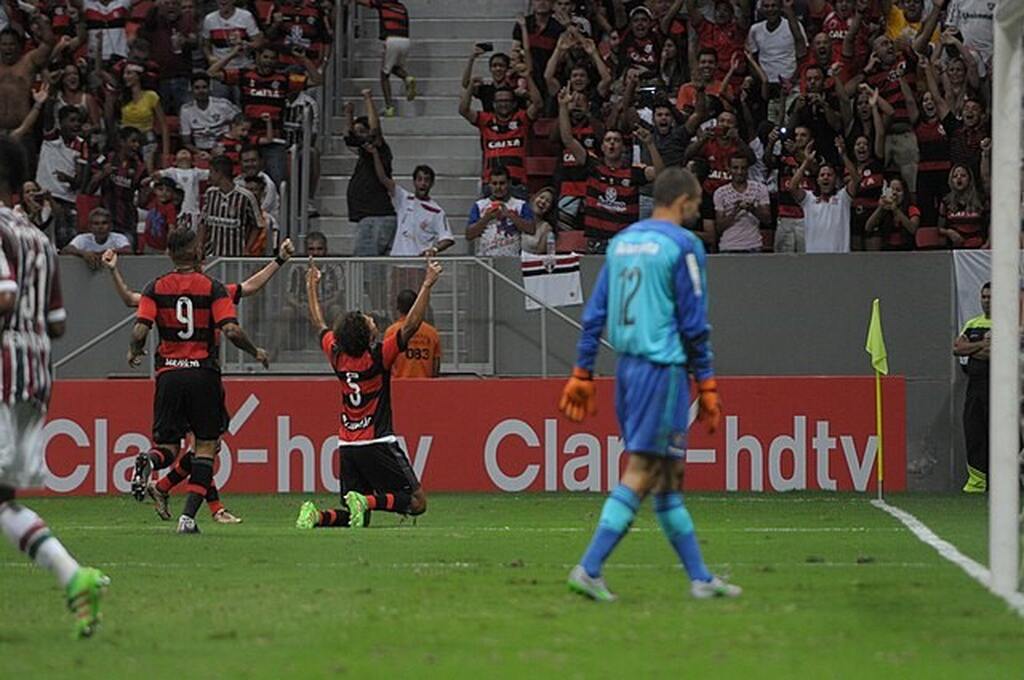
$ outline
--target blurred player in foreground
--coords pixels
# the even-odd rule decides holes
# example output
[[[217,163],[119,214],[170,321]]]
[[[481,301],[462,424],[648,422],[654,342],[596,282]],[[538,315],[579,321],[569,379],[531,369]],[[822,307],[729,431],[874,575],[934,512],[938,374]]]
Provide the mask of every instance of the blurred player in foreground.
[[[378,342],[379,332],[372,318],[358,311],[349,312],[335,320],[333,330],[327,327],[317,298],[320,273],[310,257],[307,284],[310,318],[319,335],[323,352],[341,383],[340,472],[342,508],[320,511],[312,501],[303,502],[295,525],[301,529],[332,526],[364,527],[368,521],[368,511],[379,510],[415,516],[426,512],[426,495],[394,433],[392,419],[390,388],[391,370],[398,356],[408,348],[410,340],[421,326],[428,307],[431,290],[444,269],[437,261],[430,261],[417,297],[400,330]]]
[[[609,340],[619,355],[616,380],[616,408],[622,436],[629,458],[624,476],[605,502],[595,534],[580,563],[570,571],[569,589],[598,601],[615,601],[602,575],[603,564],[630,527],[644,497],[653,492],[658,522],[689,575],[693,597],[739,596],[742,590],[711,574],[703,562],[692,519],[681,497],[688,413],[689,373],[698,381],[699,420],[713,433],[720,424],[721,414],[713,369],[706,301],[705,252],[698,237],[680,226],[696,217],[701,203],[701,185],[689,171],[672,167],[659,174],[653,188],[654,217],[626,228],[611,241],[597,285],[585,310],[577,363],[560,399],[560,410],[576,423],[596,412],[596,389],[592,373],[602,332],[607,324]]]
[[[0,344],[0,364],[4,371],[0,404],[0,530],[15,547],[40,566],[54,573],[65,592],[69,609],[76,615],[75,636],[91,636],[99,622],[100,599],[110,580],[97,569],[80,566],[37,514],[15,501],[16,490],[41,486],[45,470],[42,432],[51,389],[51,339],[64,334],[66,317],[59,284],[57,255],[45,233],[32,224],[21,210],[12,210],[12,192],[26,180],[26,161],[17,143],[3,136],[0,140]]]
[[[196,446],[184,508],[177,527],[177,533],[188,534],[200,533],[194,517],[208,493],[213,477],[213,460],[229,421],[220,371],[218,345],[220,331],[237,347],[268,367],[268,353],[252,343],[238,324],[234,303],[222,283],[196,270],[202,260],[200,238],[191,230],[174,230],[168,238],[168,252],[174,264],[174,271],[154,279],[142,294],[128,352],[128,363],[135,368],[140,364],[149,330],[155,323],[160,340],[155,358],[156,386],[154,401],[153,449],[137,456],[132,484],[134,493],[138,499],[138,487],[148,485],[153,468],[169,467],[178,457],[181,440],[190,431],[195,436]]]
[[[133,479],[133,495],[141,502],[146,495],[153,499],[155,511],[162,520],[170,520],[169,497],[171,489],[190,475],[195,454],[190,450],[177,458],[167,475],[155,483],[148,479]],[[244,298],[257,294],[294,254],[295,250],[290,239],[286,239],[280,244],[279,255],[242,283],[228,283],[225,287],[232,302],[236,305]],[[127,307],[137,308],[142,297],[140,293],[129,288],[117,266],[118,254],[112,250],[106,250],[102,257],[103,266],[110,271],[117,292]],[[214,521],[223,524],[237,524],[243,521],[223,506],[216,483],[211,481],[206,500]],[[202,271],[202,262],[199,262],[196,271]]]

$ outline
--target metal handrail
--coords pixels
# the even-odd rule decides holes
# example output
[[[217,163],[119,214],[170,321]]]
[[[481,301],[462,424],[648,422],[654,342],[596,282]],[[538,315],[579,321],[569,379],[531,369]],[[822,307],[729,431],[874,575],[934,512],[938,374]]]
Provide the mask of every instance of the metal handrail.
[[[136,314],[131,314],[92,338],[74,350],[53,363],[53,371],[67,364],[78,357],[84,354],[136,318]],[[204,265],[203,270],[206,271],[218,265],[224,258],[219,257]]]

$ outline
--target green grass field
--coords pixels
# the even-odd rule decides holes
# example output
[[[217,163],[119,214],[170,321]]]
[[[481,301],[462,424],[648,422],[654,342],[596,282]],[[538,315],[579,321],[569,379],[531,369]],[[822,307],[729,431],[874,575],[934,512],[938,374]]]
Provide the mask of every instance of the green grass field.
[[[666,677],[1007,678],[1024,676],[1024,620],[861,496],[829,495],[750,496],[688,495],[708,563],[747,589],[736,601],[694,601],[648,505],[606,569],[609,582],[622,600],[601,606],[568,594],[564,579],[588,541],[603,499],[595,495],[524,495],[433,495],[429,512],[413,527],[381,513],[369,530],[321,529],[302,533],[292,526],[301,496],[234,496],[228,505],[247,520],[241,526],[216,526],[201,512],[202,537],[178,536],[147,507],[123,498],[30,500],[83,562],[103,568],[113,580],[100,633],[89,641],[70,641],[71,619],[50,576],[31,566],[9,546],[0,555],[0,667],[4,678],[222,677],[307,678],[393,673],[406,677]],[[898,496],[892,499],[977,560],[985,560],[985,499],[954,496]]]

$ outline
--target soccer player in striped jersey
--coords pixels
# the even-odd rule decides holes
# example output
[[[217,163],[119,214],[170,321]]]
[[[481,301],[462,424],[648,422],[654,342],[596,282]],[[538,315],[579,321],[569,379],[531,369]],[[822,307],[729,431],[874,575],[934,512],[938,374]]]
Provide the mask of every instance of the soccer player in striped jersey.
[[[222,331],[232,343],[268,368],[268,353],[252,343],[238,324],[234,304],[223,284],[196,270],[202,259],[200,240],[194,231],[176,230],[169,236],[167,249],[176,269],[152,281],[142,294],[128,352],[128,363],[135,368],[140,364],[149,330],[156,324],[160,339],[155,358],[156,388],[154,401],[153,450],[137,455],[131,490],[137,499],[144,493],[153,469],[170,466],[178,456],[181,441],[187,432],[192,432],[196,441],[187,498],[177,526],[178,533],[191,534],[200,533],[194,517],[207,494],[213,477],[213,461],[229,419],[225,404],[218,354],[219,336]]]
[[[159,517],[164,520],[170,520],[169,497],[171,489],[190,476],[195,453],[191,449],[176,459],[167,475],[157,482],[145,480],[144,492],[154,503],[154,507]],[[241,284],[229,283],[225,287],[232,302],[237,305],[243,297],[255,296],[294,254],[295,250],[290,239],[285,239],[280,246],[280,254]],[[103,264],[111,273],[115,288],[125,305],[131,308],[138,308],[142,294],[129,288],[117,266],[118,256],[113,250],[107,250],[102,257]],[[215,522],[225,524],[237,524],[243,521],[225,508],[215,483],[211,482],[206,500]],[[141,492],[136,499],[143,500]]]
[[[378,330],[372,318],[358,311],[347,312],[334,321],[333,328],[327,327],[318,299],[320,273],[311,259],[306,279],[310,318],[320,337],[321,348],[341,384],[340,471],[342,507],[320,511],[311,500],[302,504],[296,523],[298,529],[340,526],[358,528],[369,524],[369,511],[378,510],[416,516],[426,512],[426,495],[393,431],[390,390],[391,370],[400,353],[404,352],[422,323],[429,304],[430,292],[443,270],[438,261],[429,261],[417,298],[398,332],[386,335],[380,343]]]
[[[76,615],[75,634],[79,637],[90,637],[98,625],[100,599],[110,580],[97,569],[80,566],[35,512],[17,502],[16,490],[41,486],[45,472],[43,426],[51,390],[51,338],[63,336],[66,316],[59,283],[57,254],[43,231],[35,227],[19,209],[12,209],[12,194],[27,178],[26,160],[18,144],[5,136],[0,139],[0,312],[0,531],[16,548],[40,566],[54,573],[66,595],[68,608]]]
[[[657,520],[689,576],[693,597],[739,596],[741,590],[711,574],[704,563],[691,518],[680,491],[684,466],[690,374],[698,384],[699,420],[713,433],[720,424],[721,412],[713,367],[707,312],[705,254],[699,238],[679,225],[690,222],[699,213],[702,191],[699,181],[688,171],[673,167],[660,173],[654,185],[654,217],[632,225],[612,239],[598,281],[585,310],[577,361],[558,407],[571,420],[578,422],[596,411],[596,391],[592,373],[602,332],[608,326],[608,337],[619,356],[616,374],[616,408],[622,436],[629,457],[625,473],[604,504],[595,534],[580,563],[570,571],[569,589],[598,601],[616,600],[602,577],[603,564],[631,526],[643,499],[653,492]]]

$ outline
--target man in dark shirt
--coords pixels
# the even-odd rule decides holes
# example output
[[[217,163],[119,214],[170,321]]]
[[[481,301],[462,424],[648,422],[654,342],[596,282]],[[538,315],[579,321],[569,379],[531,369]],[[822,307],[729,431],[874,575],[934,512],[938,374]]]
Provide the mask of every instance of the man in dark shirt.
[[[652,133],[653,141],[659,152],[665,167],[682,166],[684,155],[692,134],[687,125],[679,123],[674,106],[665,98],[655,103],[653,107],[653,124],[648,126]],[[652,184],[641,187],[640,194],[640,220],[649,218],[653,211]],[[647,165],[653,165],[653,160],[645,147],[641,146],[641,162]]]
[[[384,140],[377,111],[372,98],[372,91],[366,88],[362,93],[366,108],[367,116],[353,120],[353,107],[346,104],[346,111],[349,121],[345,142],[359,157],[348,186],[347,197],[349,220],[357,225],[354,255],[358,257],[371,257],[387,255],[390,251],[397,226],[396,217],[389,193],[379,180],[376,173],[373,156],[368,150],[369,146],[375,146],[389,176],[392,172],[392,151]]]
[[[192,53],[197,41],[195,22],[191,12],[182,12],[182,4],[177,0],[161,0],[148,11],[138,35],[149,41],[151,58],[160,65],[159,78],[159,95],[164,112],[170,115],[177,115],[182,106],[192,99],[190,89],[190,80],[193,68]]]
[[[543,75],[548,61],[554,52],[558,39],[566,28],[553,17],[553,0],[533,0],[532,4],[533,12],[526,17],[526,28],[533,71],[533,80],[540,89],[545,84]],[[513,32],[513,39],[517,47],[522,48],[524,44],[521,24],[517,24]]]

